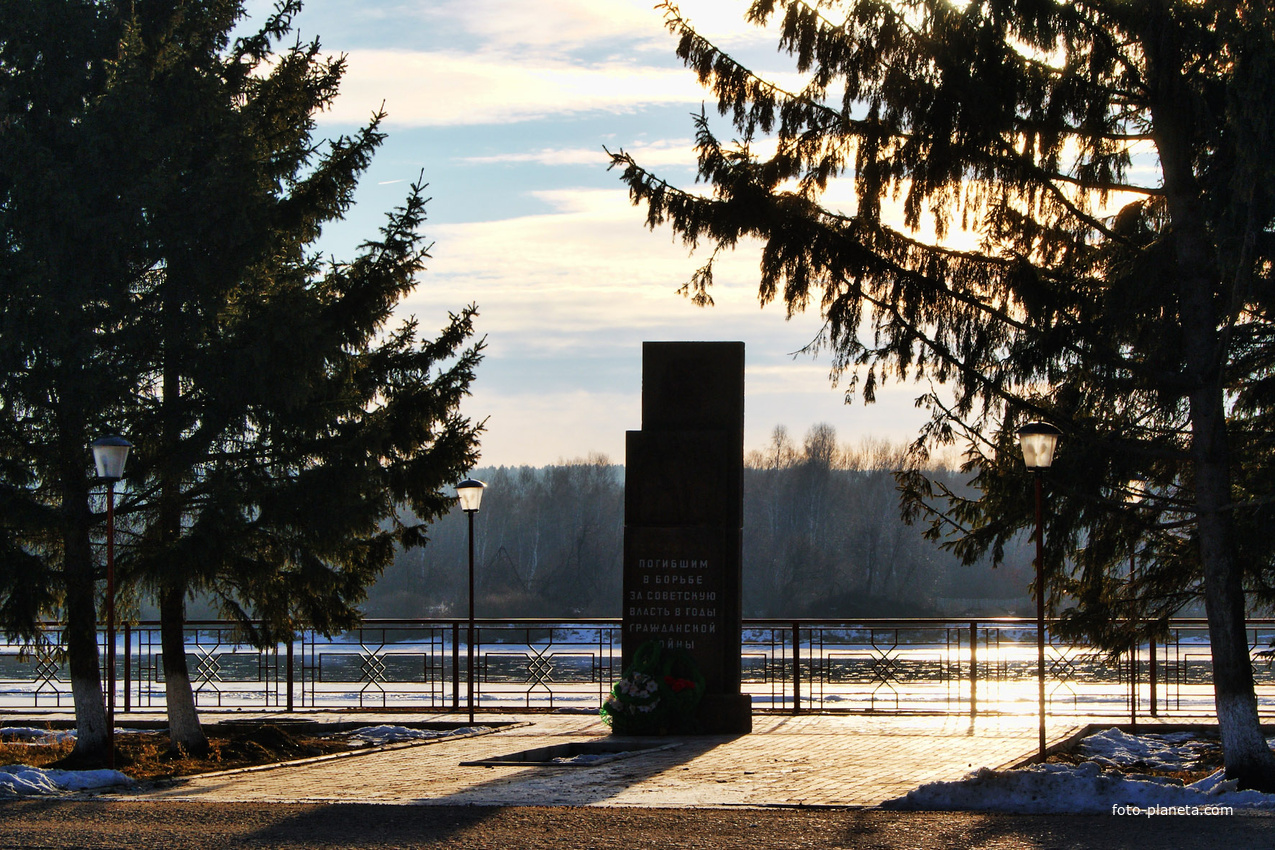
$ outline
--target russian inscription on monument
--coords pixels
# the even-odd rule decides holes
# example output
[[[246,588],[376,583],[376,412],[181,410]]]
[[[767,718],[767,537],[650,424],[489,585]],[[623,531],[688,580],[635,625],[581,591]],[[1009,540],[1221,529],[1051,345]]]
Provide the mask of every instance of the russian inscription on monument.
[[[698,657],[715,658],[721,654],[725,630],[721,621],[724,593],[720,573],[720,548],[709,534],[694,541],[695,534],[683,529],[645,528],[634,543],[632,567],[635,580],[626,588],[625,609],[625,634],[640,642],[657,637],[669,648],[685,648]]]
[[[742,343],[645,343],[643,347],[642,429],[627,434],[622,649],[626,665],[641,644],[656,638],[666,647],[690,650],[705,678],[706,690],[700,713],[701,725],[708,732],[751,732],[751,707],[748,696],[740,694],[742,493],[743,471],[743,382],[744,352]]]

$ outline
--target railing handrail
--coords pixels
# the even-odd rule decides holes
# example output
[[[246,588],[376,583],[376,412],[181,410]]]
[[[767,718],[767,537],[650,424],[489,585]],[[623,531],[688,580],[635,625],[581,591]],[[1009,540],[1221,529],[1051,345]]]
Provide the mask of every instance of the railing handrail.
[[[743,627],[790,626],[795,623],[821,627],[846,625],[967,626],[971,623],[991,625],[1036,625],[1035,617],[1007,617],[959,616],[953,617],[830,618],[786,617],[742,618]],[[612,626],[622,622],[622,617],[550,617],[482,617],[474,619],[475,625],[589,625]],[[349,628],[395,624],[426,625],[431,624],[448,625],[468,622],[467,617],[404,617],[400,618],[367,618]],[[240,621],[224,619],[192,619],[185,622],[185,626],[232,627],[241,625]],[[1201,627],[1209,625],[1206,618],[1174,618],[1167,621],[1168,627]],[[158,628],[162,623],[158,619],[119,621],[132,627]],[[1247,626],[1275,626],[1275,617],[1251,617],[1244,620]],[[59,628],[66,624],[62,621],[39,621],[38,628]],[[1046,623],[1057,624],[1061,618],[1046,618]],[[313,627],[301,626],[297,631],[309,631]]]

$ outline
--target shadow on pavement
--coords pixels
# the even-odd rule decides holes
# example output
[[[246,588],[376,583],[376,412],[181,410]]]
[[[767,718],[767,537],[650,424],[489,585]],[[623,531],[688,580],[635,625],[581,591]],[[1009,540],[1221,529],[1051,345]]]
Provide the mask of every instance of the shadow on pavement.
[[[677,770],[715,748],[735,740],[740,736],[699,736],[632,738],[611,736],[601,740],[618,745],[630,741],[637,751],[634,755],[592,766],[566,767],[547,766],[458,768],[481,771],[488,775],[453,793],[419,798],[416,802],[434,805],[556,805],[581,806],[605,802],[638,783]]]

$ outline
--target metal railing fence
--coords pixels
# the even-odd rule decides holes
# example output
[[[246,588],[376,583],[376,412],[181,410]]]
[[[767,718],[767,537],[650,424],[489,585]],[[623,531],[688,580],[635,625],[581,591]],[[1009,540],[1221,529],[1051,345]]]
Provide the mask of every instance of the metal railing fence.
[[[968,714],[1030,713],[1037,709],[1035,619],[968,619],[745,620],[741,658],[744,690],[752,696],[755,711]],[[292,641],[263,649],[247,644],[233,624],[219,621],[191,622],[186,631],[187,662],[199,707],[288,710],[350,707],[444,712],[466,710],[466,621],[460,619],[366,620],[360,627],[329,638],[304,630]],[[475,704],[478,711],[596,710],[621,672],[620,619],[485,619],[477,621],[475,640]],[[1166,639],[1112,659],[1093,647],[1061,643],[1047,630],[1047,701],[1050,715],[1191,715],[1212,713],[1211,661],[1205,621],[1176,620]],[[61,625],[48,623],[38,643],[0,643],[0,709],[65,710],[73,705]],[[158,622],[125,623],[117,632],[117,712],[164,709],[163,665]],[[1265,653],[1275,642],[1275,620],[1251,620],[1247,626],[1261,709],[1275,711],[1275,671]]]

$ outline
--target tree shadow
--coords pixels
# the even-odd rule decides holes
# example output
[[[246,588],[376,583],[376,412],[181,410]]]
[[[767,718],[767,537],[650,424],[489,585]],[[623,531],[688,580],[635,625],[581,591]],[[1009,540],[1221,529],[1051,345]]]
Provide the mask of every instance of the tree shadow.
[[[580,736],[579,741],[631,742],[648,750],[591,766],[460,767],[463,756],[458,755],[456,770],[486,773],[456,792],[437,795],[423,795],[399,805],[332,804],[320,807],[305,806],[294,815],[251,835],[253,840],[267,843],[302,836],[317,842],[310,846],[338,846],[360,836],[348,834],[344,821],[368,823],[374,832],[363,836],[370,843],[428,845],[432,841],[442,841],[479,827],[498,813],[522,807],[583,807],[603,803],[635,784],[678,769],[715,748],[738,738],[738,735],[633,738]],[[369,822],[367,809],[391,812]],[[509,755],[517,750],[519,743],[511,739]]]
[[[482,806],[418,806],[352,803],[306,806],[244,836],[244,843],[250,846],[292,846],[309,848],[342,847],[428,847],[454,840],[480,829],[500,811],[498,807]]]
[[[478,768],[490,771],[491,776],[458,792],[428,799],[435,804],[567,805],[582,806],[606,802],[636,784],[680,768],[718,747],[738,739],[740,735],[714,735],[710,736],[609,737],[602,740],[618,746],[630,741],[635,748],[649,748],[626,757],[591,766],[569,767],[542,766]]]

